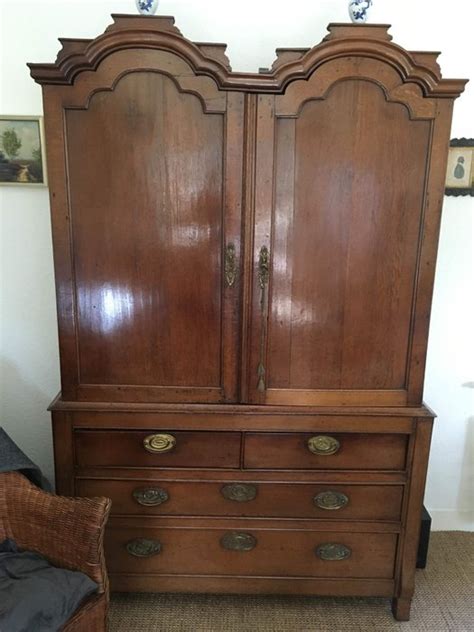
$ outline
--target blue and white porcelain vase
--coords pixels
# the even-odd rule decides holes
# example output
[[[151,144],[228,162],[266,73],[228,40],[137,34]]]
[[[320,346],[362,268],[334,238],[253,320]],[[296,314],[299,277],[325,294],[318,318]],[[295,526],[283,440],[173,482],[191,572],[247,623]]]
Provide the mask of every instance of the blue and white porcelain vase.
[[[158,6],[159,0],[136,0],[136,6],[140,14],[145,15],[151,16],[155,14]]]
[[[348,8],[350,17],[352,22],[358,24],[362,24],[366,22],[368,17],[368,11],[372,4],[372,0],[350,0]]]

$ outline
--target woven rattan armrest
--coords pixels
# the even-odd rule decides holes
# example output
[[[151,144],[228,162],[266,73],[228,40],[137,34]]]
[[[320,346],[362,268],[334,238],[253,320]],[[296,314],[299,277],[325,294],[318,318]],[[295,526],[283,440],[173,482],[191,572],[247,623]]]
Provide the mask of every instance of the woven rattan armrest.
[[[103,541],[105,525],[110,509],[111,501],[105,498],[69,498],[57,496],[40,490],[18,472],[0,473],[0,518],[3,525],[4,536],[14,539],[21,549],[35,551],[46,557],[55,565],[83,572],[99,584],[99,592],[107,591],[107,576],[103,553]]]

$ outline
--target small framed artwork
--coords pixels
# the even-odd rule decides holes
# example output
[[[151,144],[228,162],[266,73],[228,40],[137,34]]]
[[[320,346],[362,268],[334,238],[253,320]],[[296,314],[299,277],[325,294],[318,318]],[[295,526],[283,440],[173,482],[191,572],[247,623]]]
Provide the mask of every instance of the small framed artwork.
[[[0,115],[0,185],[16,185],[29,186],[40,185],[45,186],[47,181],[43,124],[43,118],[38,116],[14,116]]]
[[[449,196],[465,196],[467,195],[474,196],[474,139],[460,138],[462,139],[452,139],[450,145],[447,170],[445,194]]]

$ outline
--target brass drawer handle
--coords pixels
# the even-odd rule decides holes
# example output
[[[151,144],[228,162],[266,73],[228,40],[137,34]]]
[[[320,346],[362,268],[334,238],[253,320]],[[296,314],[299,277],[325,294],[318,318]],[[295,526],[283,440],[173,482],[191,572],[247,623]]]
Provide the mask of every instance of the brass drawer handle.
[[[314,496],[313,501],[316,506],[322,509],[327,510],[338,510],[343,508],[347,505],[349,501],[349,497],[343,493],[335,491],[329,490],[320,493]]]
[[[165,489],[161,488],[138,488],[133,491],[133,497],[136,502],[141,505],[146,506],[156,506],[160,505],[165,502],[169,499],[169,494]]]
[[[148,539],[144,538],[138,538],[128,542],[126,545],[126,549],[129,554],[133,556],[142,558],[149,557],[159,554],[161,551],[161,543],[157,540]]]
[[[318,435],[312,437],[308,439],[307,444],[308,450],[314,454],[322,456],[335,454],[340,448],[340,442],[335,438],[330,436],[324,435]]]
[[[257,544],[257,539],[252,535],[247,533],[239,532],[228,532],[222,537],[220,541],[221,545],[224,549],[235,551],[243,552],[252,550]]]
[[[165,453],[173,450],[176,445],[176,439],[173,435],[164,433],[158,434],[153,434],[146,437],[143,441],[144,448],[148,451],[152,453]]]
[[[221,489],[221,494],[228,500],[239,502],[247,502],[255,499],[257,495],[257,487],[254,485],[242,483],[225,484]]]
[[[333,543],[324,543],[315,548],[315,552],[317,556],[321,559],[325,561],[338,561],[347,559],[351,556],[352,550],[343,544]]]

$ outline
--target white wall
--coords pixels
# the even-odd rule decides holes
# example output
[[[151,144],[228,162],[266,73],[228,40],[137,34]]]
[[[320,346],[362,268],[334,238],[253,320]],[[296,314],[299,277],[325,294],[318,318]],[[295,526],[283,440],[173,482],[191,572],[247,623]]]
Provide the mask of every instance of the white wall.
[[[1,265],[1,425],[52,476],[52,460],[49,415],[45,408],[59,390],[59,377],[48,195],[45,189],[0,187]],[[474,414],[473,409],[473,271],[472,248],[474,198],[445,198],[430,340],[425,399],[438,412],[425,501],[433,515],[435,528],[474,528],[473,477]],[[253,70],[272,63],[276,46],[310,46],[320,41],[329,22],[347,21],[346,0],[291,0],[239,0],[231,3],[221,0],[162,0],[159,13],[175,16],[178,27],[192,40],[228,42],[228,53],[235,70]],[[0,0],[0,112],[4,114],[41,114],[41,89],[29,78],[26,61],[53,61],[59,48],[57,37],[96,37],[111,22],[110,13],[135,13],[134,0],[95,1],[91,0],[34,1]],[[433,0],[375,0],[370,22],[391,23],[394,40],[410,50],[443,50],[440,61],[445,77],[473,77],[472,34],[474,3],[470,0],[458,0],[446,11],[433,10]],[[474,137],[474,81],[456,104],[452,137]]]

